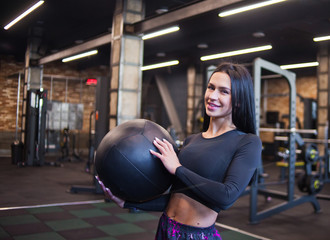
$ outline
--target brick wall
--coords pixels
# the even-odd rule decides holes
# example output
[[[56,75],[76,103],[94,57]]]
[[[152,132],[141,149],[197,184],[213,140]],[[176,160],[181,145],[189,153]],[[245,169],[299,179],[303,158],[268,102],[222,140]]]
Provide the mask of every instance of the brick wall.
[[[298,77],[296,80],[296,93],[304,98],[308,98],[317,99],[317,80],[316,76],[314,77]],[[282,115],[289,114],[289,96],[280,96],[278,97],[270,97],[266,98],[267,102],[267,111],[278,111],[281,119]],[[267,80],[267,95],[276,94],[282,94],[284,95],[290,92],[288,83],[286,79],[276,79],[272,80]],[[300,120],[302,127],[304,120],[304,106],[302,102],[298,96],[296,99],[296,109],[297,107],[296,116]],[[289,122],[285,121],[287,128]]]
[[[24,68],[24,63],[20,62],[16,62],[13,57],[0,57],[0,82],[1,86],[0,91],[0,132],[7,131],[15,131],[16,112],[17,92],[17,88],[18,84],[17,77],[11,76],[16,74]]]
[[[49,100],[56,101],[71,103],[82,103],[84,106],[83,126],[82,133],[88,133],[89,129],[89,122],[90,114],[95,108],[95,86],[87,86],[84,81],[82,83],[79,79],[84,80],[88,78],[96,78],[100,76],[109,76],[109,68],[104,66],[97,68],[91,68],[87,70],[82,71],[78,71],[69,68],[63,64],[53,64],[51,63],[44,66],[44,75],[63,76],[76,77],[77,79],[72,80],[68,79],[67,92],[66,91],[66,78],[53,78],[53,85],[51,89],[51,82],[50,77],[44,78],[43,84],[43,88],[48,90]]]
[[[43,88],[48,90],[48,100],[72,103],[81,103],[84,105],[83,126],[82,130],[79,131],[80,146],[86,147],[88,143],[89,123],[90,113],[95,109],[95,86],[86,86],[84,80],[87,78],[96,78],[100,76],[109,76],[109,67],[101,66],[82,71],[76,70],[76,66],[73,64],[50,63],[45,65],[43,70],[44,76],[53,76],[53,84],[51,85],[51,77],[44,77],[43,82]],[[14,57],[8,56],[0,56],[0,85],[1,83],[0,93],[0,149],[10,149],[11,143],[15,140],[16,120],[17,97],[18,81],[18,72],[23,70],[24,66],[24,62],[17,62]],[[21,127],[21,117],[19,116],[18,126]],[[22,76],[21,83],[23,87],[24,78]],[[66,76],[63,78],[59,78],[54,76]],[[20,100],[22,101],[22,87]],[[66,82],[68,80],[67,89],[66,87]],[[22,110],[20,104],[20,113]]]
[[[279,119],[285,123],[285,128],[288,128],[289,123],[287,118],[281,118],[285,115],[289,114],[289,93],[290,93],[288,81],[285,79],[274,79],[270,80],[266,80],[267,82],[266,92],[261,93],[272,97],[263,98],[261,100],[261,105],[262,109],[266,104],[266,109],[263,111],[279,111]],[[296,90],[297,94],[304,98],[308,98],[317,99],[317,76],[311,76],[309,77],[297,77],[296,82]],[[304,125],[304,104],[299,97],[296,97],[296,116],[299,120],[303,128]],[[274,133],[264,132],[260,134],[261,139],[265,142],[273,142],[274,137]],[[282,94],[283,96],[274,97],[273,96],[277,94]],[[265,105],[263,101],[267,101]]]

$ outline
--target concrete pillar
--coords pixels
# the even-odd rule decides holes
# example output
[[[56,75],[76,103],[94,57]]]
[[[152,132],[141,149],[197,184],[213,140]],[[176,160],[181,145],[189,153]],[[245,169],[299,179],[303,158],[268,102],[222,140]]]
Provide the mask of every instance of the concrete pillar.
[[[125,24],[130,24],[142,20],[144,17],[144,8],[142,0],[116,0],[116,7],[113,18],[111,54],[110,65],[111,72],[110,93],[110,121],[109,123],[110,129],[128,120],[140,118],[141,106],[141,97],[142,75],[141,69],[143,58],[143,42],[141,37],[128,34],[129,33],[124,32]]]
[[[203,115],[202,111],[203,109],[203,79],[201,74],[196,73],[196,68],[192,66],[188,68],[187,73],[187,121],[186,126],[187,126],[186,130],[187,135],[189,135],[193,133],[201,131],[202,123],[199,124],[199,121]]]
[[[196,72],[194,67],[189,67],[187,71],[187,120],[186,127],[187,135],[191,135],[193,131],[193,127],[195,119],[194,118],[194,90],[195,78]]]
[[[330,48],[329,43],[323,42],[325,43],[320,43],[320,48],[317,56],[319,64],[317,75],[318,87],[318,94],[317,98],[318,106],[317,127],[318,133],[318,139],[325,139],[325,137],[329,136],[328,131],[329,117],[330,113],[329,109],[330,103],[330,90],[329,86],[330,76]],[[322,156],[324,151],[324,145],[319,143],[319,148]]]

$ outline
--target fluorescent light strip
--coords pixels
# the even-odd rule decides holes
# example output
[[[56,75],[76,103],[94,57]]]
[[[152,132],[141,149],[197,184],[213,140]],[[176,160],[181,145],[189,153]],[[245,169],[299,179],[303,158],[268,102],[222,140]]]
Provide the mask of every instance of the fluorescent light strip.
[[[62,62],[67,62],[82,58],[93,55],[97,54],[98,52],[97,50],[94,50],[90,51],[76,55],[66,58],[62,59]]]
[[[317,42],[322,41],[330,40],[330,35],[328,36],[317,37],[313,38],[313,41]]]
[[[178,60],[172,60],[174,61],[170,61],[156,64],[144,66],[142,67],[141,68],[142,71],[154,69],[159,68],[170,66],[176,65],[180,63],[179,62]]]
[[[200,61],[205,61],[215,59],[227,57],[232,56],[245,54],[255,52],[267,50],[272,49],[272,46],[270,45],[265,45],[263,46],[257,47],[245,49],[233,51],[216,54],[204,56],[200,58],[202,60]]]
[[[44,1],[42,0],[38,2],[31,7],[27,10],[12,21],[3,28],[6,30],[7,30],[22,19],[36,9],[44,3]]]
[[[181,29],[177,26],[173,26],[175,27],[172,27],[165,29],[159,31],[144,35],[142,38],[144,40],[150,39],[156,37],[170,33],[175,32]]]
[[[239,8],[222,12],[221,12],[217,15],[220,17],[224,17],[232,15],[243,12],[266,6],[278,3],[285,1],[288,1],[286,0],[268,0],[270,1],[266,1],[254,4]]]
[[[312,67],[319,66],[319,63],[317,62],[309,62],[305,63],[292,64],[286,65],[281,65],[280,68],[285,69],[294,69],[299,68]]]

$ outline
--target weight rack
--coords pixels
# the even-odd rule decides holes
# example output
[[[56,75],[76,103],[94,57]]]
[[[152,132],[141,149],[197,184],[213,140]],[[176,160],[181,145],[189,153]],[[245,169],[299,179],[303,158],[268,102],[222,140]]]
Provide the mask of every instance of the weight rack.
[[[262,69],[264,69],[280,75],[287,79],[290,90],[290,103],[289,110],[290,108],[289,129],[289,158],[287,192],[282,192],[266,189],[259,180],[259,175],[264,173],[261,161],[251,185],[247,190],[250,195],[250,208],[249,221],[252,223],[257,223],[261,220],[299,205],[304,203],[311,202],[315,212],[320,212],[320,205],[315,195],[294,196],[295,182],[295,171],[296,131],[295,127],[296,123],[296,88],[295,83],[296,77],[295,73],[282,69],[277,65],[257,57],[254,62],[253,67],[254,83],[256,118],[256,131],[259,136],[260,120],[261,76]],[[283,200],[284,202],[264,210],[258,212],[258,194]]]

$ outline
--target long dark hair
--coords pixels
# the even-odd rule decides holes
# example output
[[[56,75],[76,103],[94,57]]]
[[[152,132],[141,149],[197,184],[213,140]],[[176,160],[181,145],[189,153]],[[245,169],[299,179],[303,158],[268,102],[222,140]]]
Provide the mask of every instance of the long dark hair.
[[[255,117],[255,103],[253,85],[253,81],[251,76],[247,68],[242,65],[228,62],[224,62],[219,65],[214,71],[211,76],[217,72],[222,72],[228,74],[231,80],[232,108],[232,120],[237,129],[243,132],[256,134]],[[204,111],[204,122],[203,127],[204,131],[207,130],[209,123],[209,118]]]

